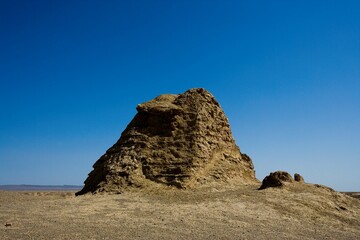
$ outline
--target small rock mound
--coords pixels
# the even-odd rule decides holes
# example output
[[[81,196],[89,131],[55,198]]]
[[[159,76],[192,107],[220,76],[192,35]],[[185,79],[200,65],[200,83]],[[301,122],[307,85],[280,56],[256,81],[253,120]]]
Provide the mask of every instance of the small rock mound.
[[[136,115],[121,135],[120,139],[93,165],[93,170],[86,179],[84,188],[75,195],[103,192],[120,193],[127,188],[144,188],[155,183],[159,185],[174,186],[178,188],[189,188],[206,182],[235,180],[244,183],[253,183],[258,181],[255,177],[254,167],[251,158],[241,152],[232,135],[228,120],[216,99],[207,90],[200,88],[189,90],[182,94],[167,94],[161,95],[150,101],[138,105]]]
[[[284,171],[277,171],[271,173],[263,179],[262,184],[259,189],[260,190],[265,189],[271,187],[280,187],[284,186],[284,182],[291,183],[294,181],[291,175],[288,173]]]
[[[297,173],[294,174],[294,179],[296,182],[303,183],[305,182],[303,177],[301,175]]]

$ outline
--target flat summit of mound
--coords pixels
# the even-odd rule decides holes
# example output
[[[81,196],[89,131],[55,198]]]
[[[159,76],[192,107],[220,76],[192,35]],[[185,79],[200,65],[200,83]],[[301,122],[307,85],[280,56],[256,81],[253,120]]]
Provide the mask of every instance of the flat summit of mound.
[[[120,193],[128,188],[139,187],[145,187],[155,183],[159,185],[174,186],[178,188],[189,188],[209,182],[234,180],[243,183],[253,183],[258,181],[255,177],[255,173],[252,161],[246,154],[241,153],[233,138],[228,120],[216,99],[207,90],[200,88],[189,90],[182,94],[166,94],[158,96],[152,100],[138,105],[136,115],[121,135],[120,139],[93,165],[93,169],[86,180],[84,188],[76,194],[105,192]]]

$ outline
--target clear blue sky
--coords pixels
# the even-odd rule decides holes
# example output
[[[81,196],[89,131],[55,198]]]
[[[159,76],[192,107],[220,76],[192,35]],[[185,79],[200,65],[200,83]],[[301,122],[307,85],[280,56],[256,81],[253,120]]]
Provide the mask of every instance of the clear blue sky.
[[[291,173],[298,172],[309,182],[324,184],[339,190],[360,190],[360,2],[343,0],[305,1],[131,1],[14,1],[0,1],[0,184],[82,184],[95,161],[115,142],[136,112],[135,106],[162,93],[181,93],[192,87],[204,87],[215,95],[228,116],[234,136],[241,150],[252,157],[259,180],[272,171],[285,170]]]

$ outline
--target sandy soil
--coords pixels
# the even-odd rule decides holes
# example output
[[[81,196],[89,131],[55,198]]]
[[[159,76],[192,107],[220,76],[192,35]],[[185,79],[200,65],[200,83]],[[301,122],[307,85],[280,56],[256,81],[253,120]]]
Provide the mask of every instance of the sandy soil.
[[[88,195],[75,197],[73,192],[20,192],[0,191],[0,239],[360,239],[360,201],[347,195],[335,192],[319,186],[299,184],[294,184],[281,189],[269,189],[258,191],[256,185],[237,187],[214,185],[192,190],[158,189],[133,191],[118,195]]]

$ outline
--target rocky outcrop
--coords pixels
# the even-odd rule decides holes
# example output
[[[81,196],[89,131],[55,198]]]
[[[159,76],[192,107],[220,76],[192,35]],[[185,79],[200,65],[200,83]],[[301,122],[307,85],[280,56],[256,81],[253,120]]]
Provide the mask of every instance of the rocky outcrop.
[[[290,183],[294,182],[294,180],[289,173],[288,173],[284,171],[277,171],[271,173],[263,179],[262,184],[259,189],[260,190],[265,189],[271,187],[281,187],[285,185],[285,183]]]
[[[214,181],[226,181],[233,180],[245,183],[257,182],[252,161],[246,154],[241,153],[233,138],[227,118],[216,99],[208,92],[201,88],[189,90],[182,94],[169,94],[161,95],[150,101],[138,105],[136,115],[121,135],[120,139],[93,165],[93,170],[86,179],[84,188],[76,194],[105,192],[120,193],[127,188],[147,186],[150,182],[182,188],[190,188],[203,183]]]
[[[294,180],[297,182],[304,183],[305,182],[304,179],[300,174],[296,173],[294,175]]]

